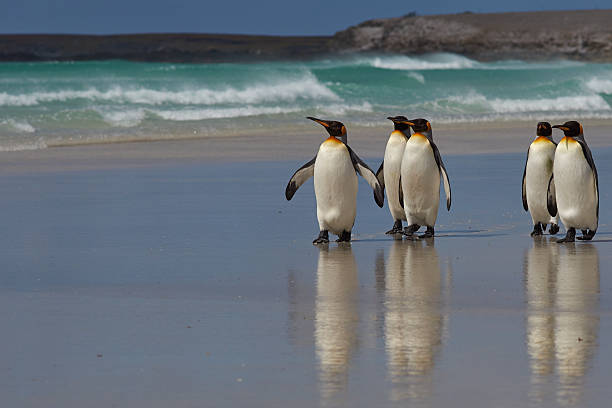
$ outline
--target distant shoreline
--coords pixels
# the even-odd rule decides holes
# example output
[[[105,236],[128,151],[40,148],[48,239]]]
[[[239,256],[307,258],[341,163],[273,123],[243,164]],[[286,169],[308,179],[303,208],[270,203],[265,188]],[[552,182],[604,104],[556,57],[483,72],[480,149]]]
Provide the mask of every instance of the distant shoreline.
[[[290,60],[304,60],[358,53],[422,54],[438,52],[457,53],[477,60],[516,59],[528,60],[563,59],[608,62],[612,61],[612,10],[567,11],[481,14],[471,13],[425,16],[408,15],[401,17],[368,21],[339,32],[332,36],[277,36],[222,34],[136,34],[102,35],[38,34],[0,34],[0,62],[49,61],[76,61],[116,59],[149,62],[248,62]]]
[[[119,59],[131,61],[157,62],[241,62],[271,60],[290,60],[314,58],[331,52],[330,41],[332,37],[288,37],[223,34],[129,34],[107,35],[37,34],[0,35],[0,61],[6,62],[29,61],[75,61]]]

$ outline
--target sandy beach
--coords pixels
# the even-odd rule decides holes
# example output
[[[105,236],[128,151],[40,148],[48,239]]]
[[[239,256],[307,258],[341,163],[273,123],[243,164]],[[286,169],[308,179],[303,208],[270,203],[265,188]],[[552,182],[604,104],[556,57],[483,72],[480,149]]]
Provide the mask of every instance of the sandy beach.
[[[612,174],[612,122],[585,121],[585,133],[599,171],[601,200],[600,227],[593,242],[562,245],[529,237],[530,219],[521,207],[520,186],[526,150],[534,132],[533,123],[481,126],[463,124],[434,127],[436,141],[444,158],[453,188],[453,206],[449,214],[441,208],[434,242],[402,242],[383,234],[393,223],[386,207],[377,208],[367,184],[360,179],[354,241],[349,245],[312,246],[311,242],[318,232],[312,182],[305,183],[290,203],[282,195],[291,173],[314,155],[323,136],[319,130],[270,135],[256,133],[205,139],[74,146],[0,153],[0,205],[3,215],[0,322],[5,332],[0,360],[0,389],[4,406],[27,407],[131,407],[424,406],[428,407],[605,406],[612,396],[607,375],[612,356],[608,340],[612,334],[611,228],[610,185]],[[372,167],[379,166],[389,129],[349,128],[349,145]]]
[[[307,161],[315,154],[321,141],[327,136],[318,128],[300,123],[296,128],[281,128],[260,132],[249,130],[239,130],[227,135],[201,138],[190,134],[173,135],[173,140],[164,140],[163,136],[141,142],[87,144],[51,143],[51,148],[10,152],[0,152],[0,172],[61,171],[124,167],[142,167],[189,162],[242,162],[286,160]],[[535,132],[534,121],[524,122],[463,123],[434,125],[434,138],[444,155],[471,155],[526,152]],[[348,126],[349,145],[361,156],[375,158],[370,164],[374,167],[382,157],[389,131],[389,126],[380,127]],[[611,120],[590,120],[585,123],[587,141],[592,148],[612,146]]]

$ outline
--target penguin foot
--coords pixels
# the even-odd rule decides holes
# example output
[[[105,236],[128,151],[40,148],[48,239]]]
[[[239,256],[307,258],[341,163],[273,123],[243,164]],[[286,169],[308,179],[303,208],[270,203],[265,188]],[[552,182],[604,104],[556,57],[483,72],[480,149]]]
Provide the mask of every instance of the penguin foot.
[[[396,220],[391,230],[387,231],[386,234],[401,234],[402,232],[402,221],[400,220]]]
[[[420,225],[413,224],[404,228],[403,232],[402,233],[408,238],[414,238],[414,234],[420,227]]]
[[[581,237],[577,237],[578,240],[583,240],[587,241],[592,240],[592,239],[594,236],[596,231],[590,230],[582,230],[582,235]]]
[[[343,231],[339,236],[336,242],[350,242],[351,240],[351,231]]]
[[[429,227],[428,225],[426,232],[418,237],[422,239],[433,238],[434,236],[434,227]]]
[[[557,243],[574,242],[575,240],[575,228],[569,228],[567,231],[566,236],[563,238],[559,239],[556,241]]]
[[[530,235],[531,235],[531,237],[539,236],[543,235],[542,224],[538,222],[539,223],[534,224],[533,230]]]
[[[559,226],[556,224],[551,224],[549,230],[549,234],[552,235],[556,235],[559,231]]]
[[[329,243],[329,238],[327,229],[322,231],[321,230],[319,235],[313,242],[314,245],[321,244]]]

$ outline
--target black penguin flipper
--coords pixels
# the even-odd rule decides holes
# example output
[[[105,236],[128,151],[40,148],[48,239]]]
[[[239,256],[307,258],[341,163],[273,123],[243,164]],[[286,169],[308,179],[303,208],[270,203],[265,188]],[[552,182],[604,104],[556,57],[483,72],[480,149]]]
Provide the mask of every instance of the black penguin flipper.
[[[452,197],[451,196],[451,188],[449,179],[439,151],[435,143],[431,139],[429,141],[434,153],[434,157],[438,166],[439,171],[443,178],[443,182],[446,198],[446,202],[447,210],[450,210]]]
[[[547,208],[550,215],[554,217],[557,215],[557,211],[556,194],[554,179],[554,175],[553,174],[549,180],[547,192]]]
[[[298,188],[307,180],[314,175],[314,166],[317,156],[314,157],[314,158],[305,164],[296,171],[291,178],[287,186],[285,191],[285,195],[287,200],[291,200]]]
[[[366,163],[365,164],[347,144],[346,146],[349,152],[352,163],[356,172],[364,178],[372,188],[374,192],[374,197],[375,201],[379,207],[382,207],[384,203],[384,194],[383,189],[376,176]]]
[[[375,174],[377,179],[378,179],[379,183],[383,189],[383,191],[385,187],[384,174],[384,170],[383,172],[384,166],[384,159],[383,161],[379,167],[379,168]]]
[[[384,165],[384,159],[382,163],[381,161],[381,164],[375,175],[384,193],[385,186],[384,179],[384,173],[383,169]],[[373,192],[375,200],[376,200],[376,192],[374,189],[374,192]]]
[[[529,157],[529,148],[527,152],[527,157],[525,163],[523,175],[522,180],[522,197],[523,207],[525,211],[528,211],[528,206],[526,194],[526,170],[527,164]]]
[[[599,196],[598,179],[598,175],[596,167],[590,150],[583,137],[581,138],[576,138],[576,141],[581,145],[585,158],[591,169],[593,173],[595,181],[596,192],[597,196],[597,219],[599,216]]]
[[[398,194],[400,206],[403,208],[404,206],[404,201],[402,184],[401,179],[401,175],[400,173],[399,180],[399,192]]]

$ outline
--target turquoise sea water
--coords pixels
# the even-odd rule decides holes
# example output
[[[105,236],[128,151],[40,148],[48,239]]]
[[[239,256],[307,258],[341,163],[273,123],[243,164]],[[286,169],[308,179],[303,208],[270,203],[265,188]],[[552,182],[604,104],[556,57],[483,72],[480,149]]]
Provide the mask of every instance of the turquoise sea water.
[[[39,148],[61,143],[94,141],[98,142],[213,135],[250,131],[281,132],[292,126],[308,129],[304,116],[316,116],[343,121],[346,125],[385,126],[385,116],[401,114],[428,118],[434,123],[490,121],[612,118],[612,64],[598,64],[563,61],[538,62],[506,61],[480,63],[451,53],[416,57],[400,56],[360,56],[305,62],[282,62],[235,64],[136,63],[119,61],[50,63],[0,63],[0,151]]]

